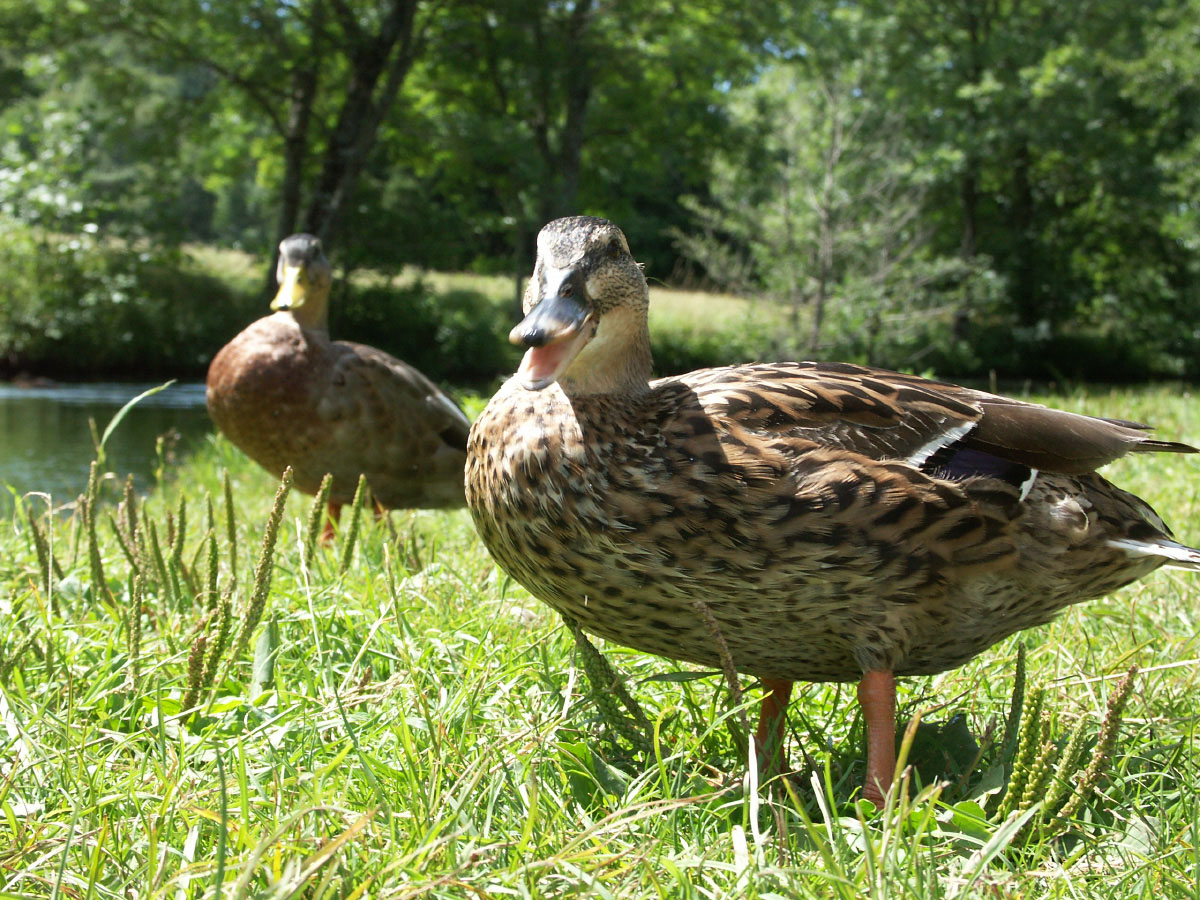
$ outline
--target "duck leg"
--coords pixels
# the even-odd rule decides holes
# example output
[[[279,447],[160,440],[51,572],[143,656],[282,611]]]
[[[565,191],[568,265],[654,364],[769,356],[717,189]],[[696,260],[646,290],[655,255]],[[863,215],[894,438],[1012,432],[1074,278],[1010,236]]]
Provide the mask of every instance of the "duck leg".
[[[331,542],[335,535],[335,526],[339,522],[341,510],[343,505],[342,503],[330,500],[327,505],[328,515],[321,536],[321,543],[326,544]]]
[[[762,683],[768,692],[762,701],[758,725],[754,740],[764,772],[772,775],[782,773],[783,748],[786,726],[786,711],[793,685],[792,681],[762,677]]]
[[[373,506],[376,522],[381,521],[385,519],[389,511],[385,506],[377,500],[373,500]]]
[[[329,501],[327,505],[328,515],[321,536],[321,543],[326,544],[333,540],[335,533],[335,526],[340,520],[340,514],[344,504],[334,501]],[[373,501],[374,513],[377,521],[384,519],[389,510],[377,501]]]
[[[863,712],[867,730],[867,768],[863,796],[882,809],[884,796],[891,787],[895,769],[895,678],[890,670],[872,670],[864,673],[857,690],[858,700]]]

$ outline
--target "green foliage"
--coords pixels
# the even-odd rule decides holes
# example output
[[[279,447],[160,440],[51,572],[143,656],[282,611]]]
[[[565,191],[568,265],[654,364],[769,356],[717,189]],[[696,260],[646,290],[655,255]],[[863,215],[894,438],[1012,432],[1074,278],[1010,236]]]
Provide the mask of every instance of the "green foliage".
[[[797,12],[775,41],[758,79],[729,95],[728,108],[744,140],[717,156],[709,198],[688,201],[701,226],[678,232],[681,248],[717,282],[773,298],[808,315],[793,315],[792,333],[808,330],[807,352],[952,374],[988,372],[1125,378],[1197,372],[1199,313],[1190,210],[1196,158],[1194,79],[1167,73],[1191,71],[1197,4],[1092,4],[1088,17],[1062,19],[1048,5],[999,3],[985,7],[949,0],[878,7],[820,5]]]
[[[374,174],[382,188],[368,202],[364,220],[377,221],[375,197],[386,195],[394,207],[415,210],[402,233],[413,238],[388,248],[403,261],[424,264],[457,250],[456,268],[479,265],[489,271],[513,271],[512,254],[516,250],[519,271],[526,271],[534,234],[548,218],[579,213],[607,215],[623,224],[640,257],[656,271],[669,273],[675,259],[667,229],[680,223],[679,194],[704,192],[712,152],[729,138],[723,107],[726,85],[748,78],[754,67],[753,52],[777,12],[771,5],[749,6],[724,0],[699,5],[643,0],[600,5],[592,0],[569,4],[505,0],[490,4],[484,16],[450,4],[430,28],[429,48],[411,76],[412,105],[383,140],[410,166],[391,166]],[[428,246],[448,224],[453,238]]]
[[[518,355],[505,338],[513,323],[511,307],[477,291],[456,289],[436,293],[420,280],[410,286],[352,286],[333,298],[330,311],[330,334],[337,339],[368,343],[392,354],[430,376],[462,384],[485,384],[502,374],[514,372]]]
[[[229,255],[203,255],[200,262],[178,251],[140,250],[119,241],[103,241],[88,233],[70,239],[7,222],[0,224],[0,375],[29,371],[65,378],[130,377],[203,377],[214,354],[247,324],[270,311],[257,291],[261,284],[239,271],[228,273]],[[476,290],[451,288],[441,293],[420,281],[408,286],[388,285],[339,287],[331,311],[331,332],[336,339],[355,340],[381,347],[435,378],[483,385],[515,369],[517,354],[505,340],[513,315],[507,302]]]
[[[964,261],[948,257],[929,258],[921,255],[889,270],[883,278],[847,277],[829,315],[829,349],[824,352],[834,358],[907,369],[929,369],[944,375],[958,375],[1005,368],[995,354],[1015,350],[1012,317],[1006,313],[1005,283],[982,258]],[[1008,339],[997,348],[988,347],[980,338],[984,329],[1007,333]]]
[[[694,369],[748,362],[764,358],[762,349],[767,341],[761,329],[748,329],[742,332],[722,333],[699,330],[683,331],[666,329],[651,335],[655,372],[662,375],[685,373]]]
[[[620,736],[636,751],[646,757],[654,751],[650,737],[651,726],[640,706],[627,690],[620,675],[597,649],[575,620],[564,616],[563,621],[574,638],[581,665],[587,676],[591,695],[612,743],[616,744],[616,736]]]
[[[120,241],[105,241],[88,232],[68,238],[0,219],[0,367],[9,372],[28,370],[49,373],[56,377],[155,376],[191,375],[204,370],[213,353],[252,317],[253,300],[238,293],[221,279],[189,267],[178,253],[139,249]]]
[[[803,34],[803,53],[786,46],[747,87],[732,92],[726,106],[743,142],[716,157],[708,198],[688,198],[687,203],[705,230],[701,234],[677,233],[682,250],[729,290],[759,293],[790,308],[793,328],[798,330],[800,305],[811,307],[806,348],[813,355],[822,347],[828,307],[848,282],[868,282],[879,292],[900,266],[921,250],[928,236],[917,218],[923,191],[922,175],[911,166],[917,148],[897,111],[874,96],[885,58],[884,24],[853,5],[817,11],[792,27]]]

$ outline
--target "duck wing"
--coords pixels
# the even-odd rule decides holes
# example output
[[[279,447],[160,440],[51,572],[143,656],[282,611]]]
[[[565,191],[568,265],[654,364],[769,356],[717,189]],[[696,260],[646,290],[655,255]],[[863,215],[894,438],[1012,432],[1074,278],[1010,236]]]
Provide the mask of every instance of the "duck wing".
[[[352,468],[366,474],[377,499],[387,507],[463,505],[463,469],[470,422],[453,401],[422,373],[378,348],[349,342],[333,342],[327,377],[315,404],[316,417],[326,434],[318,458],[309,461],[335,473],[335,483],[342,469]]]
[[[1186,444],[1150,439],[1143,424],[1070,413],[921,377],[850,364],[804,362],[742,366],[700,371],[681,378],[696,392],[704,406],[761,436],[796,437],[881,460],[898,460],[945,475],[989,474],[1021,478],[1020,469],[1082,475],[1133,451],[1197,452]]]

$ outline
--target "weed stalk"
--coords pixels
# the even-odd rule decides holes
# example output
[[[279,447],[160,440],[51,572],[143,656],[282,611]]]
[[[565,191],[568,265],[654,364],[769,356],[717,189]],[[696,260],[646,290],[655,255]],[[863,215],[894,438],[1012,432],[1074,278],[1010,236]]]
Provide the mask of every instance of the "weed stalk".
[[[1065,829],[1082,804],[1094,790],[1106,770],[1116,744],[1124,710],[1138,669],[1135,664],[1128,671],[1110,696],[1090,763],[1063,807],[1050,823],[1051,833]]]
[[[1017,808],[1021,812],[1027,810],[1042,797],[1052,770],[1052,763],[1057,754],[1057,748],[1051,737],[1050,723],[1047,717],[1043,714],[1040,719],[1039,735],[1036,753],[1033,758]]]
[[[1055,817],[1068,799],[1074,783],[1073,778],[1077,774],[1087,722],[1086,718],[1080,718],[1074,729],[1062,754],[1046,794],[1043,807],[1043,815],[1047,817]]]
[[[1026,687],[1026,645],[1022,642],[1018,644],[1013,687],[1009,713],[1006,721],[1004,733],[1004,743],[1002,748],[1001,759],[1006,771],[1006,775],[1011,778],[1013,762],[1018,747]]]
[[[126,479],[121,507],[121,512],[124,518],[125,533],[131,545],[136,548],[138,533],[138,521],[135,489],[132,474]]]
[[[140,680],[141,622],[144,594],[144,585],[142,577],[135,573],[130,580],[129,600],[126,616],[128,671],[126,683],[130,690],[135,691]]]
[[[743,735],[751,734],[750,726],[743,704],[743,696],[738,678],[737,671],[727,644],[717,621],[708,605],[700,598],[693,600],[693,607],[705,624],[715,644],[721,663],[722,670],[738,714],[738,718],[743,730]]]
[[[311,562],[320,533],[323,515],[332,486],[332,473],[326,473],[321,482],[309,513],[305,535],[303,559],[307,565]]]
[[[1022,797],[1041,742],[1042,712],[1046,692],[1039,688],[1032,693],[1030,706],[1022,718],[1017,751],[1008,785],[999,810],[1000,818],[1004,819],[1017,808]]]
[[[211,495],[206,495],[207,505],[207,539],[208,552],[207,581],[205,586],[206,600],[206,606],[209,610],[216,608],[218,601],[219,550],[216,533],[215,515]]]
[[[252,591],[230,659],[231,663],[235,662],[246,648],[253,631],[261,619],[270,585],[273,568],[273,556],[286,500],[290,491],[293,475],[292,470],[289,466],[284,472],[269,515],[254,576]]]
[[[652,731],[649,721],[634,698],[628,693],[621,678],[605,657],[591,643],[576,620],[564,616],[563,620],[572,634],[579,649],[583,667],[592,689],[591,693],[605,723],[629,742],[638,752],[649,753],[653,747],[647,735]],[[633,721],[621,711],[614,700],[613,695],[617,697],[633,717]]]
[[[179,600],[176,585],[169,575],[161,547],[155,522],[149,517],[149,513],[143,508],[146,531],[149,535],[150,553],[159,584],[163,590],[167,592],[173,608],[179,610]]]
[[[188,656],[187,673],[187,686],[181,701],[181,713],[193,709],[196,705],[203,685],[204,671],[207,653],[207,635],[202,632],[195,636]]]
[[[46,594],[50,599],[52,613],[57,616],[59,611],[57,592],[53,592],[53,584],[55,577],[60,581],[63,577],[63,573],[57,561],[52,555],[48,539],[39,526],[36,518],[30,509],[26,516],[34,546],[40,573],[44,580],[43,585]]]
[[[84,526],[86,533],[87,549],[94,595],[95,599],[111,601],[104,572],[96,526],[96,508],[98,500],[98,464],[94,459],[90,467],[87,491],[82,510]]]
[[[226,528],[230,559],[230,577],[232,585],[237,586],[237,541],[233,500],[231,481],[228,469],[224,469],[223,474],[223,485],[226,520]]]
[[[217,671],[221,656],[228,645],[232,629],[232,598],[228,590],[216,606],[214,624],[208,629],[212,639],[209,643],[201,679],[201,688],[205,690],[212,688],[215,682]]]
[[[140,569],[136,547],[127,540],[116,517],[109,513],[106,518],[121,550],[134,574],[140,573]]]
[[[358,535],[362,511],[368,490],[365,476],[360,474],[352,504],[350,521],[347,529],[339,571],[343,573],[348,569],[352,559]]]
[[[6,683],[9,675],[17,665],[28,650],[33,646],[34,640],[34,634],[27,634],[17,645],[12,652],[7,658],[0,660],[0,683]]]

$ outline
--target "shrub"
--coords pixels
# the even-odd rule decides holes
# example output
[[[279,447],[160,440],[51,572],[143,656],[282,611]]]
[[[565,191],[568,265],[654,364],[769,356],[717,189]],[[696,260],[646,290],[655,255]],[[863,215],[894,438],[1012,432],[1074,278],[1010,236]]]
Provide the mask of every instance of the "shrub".
[[[220,278],[189,268],[179,250],[104,242],[91,234],[61,236],[0,220],[0,373],[29,372],[63,378],[132,377],[193,377],[203,373],[214,351],[253,317],[257,299],[237,292]]]
[[[661,376],[681,374],[701,368],[739,364],[776,358],[780,355],[763,351],[771,345],[760,329],[746,329],[725,333],[666,329],[651,332],[651,340],[655,374]]]
[[[507,305],[475,291],[455,289],[436,294],[425,281],[402,286],[341,287],[330,308],[330,331],[337,339],[369,343],[409,363],[434,380],[480,386],[515,370],[520,352],[506,341],[511,313]]]
[[[64,379],[113,378],[203,378],[213,355],[238,332],[269,311],[257,279],[247,280],[243,273],[217,276],[220,254],[199,266],[177,249],[131,246],[122,242],[100,240],[94,235],[62,236],[0,220],[0,377],[24,372]],[[408,286],[355,287],[337,284],[331,308],[331,333],[335,338],[369,343],[402,358],[436,380],[480,386],[515,369],[518,353],[506,342],[510,313],[506,305],[474,291],[453,289],[437,294],[424,281]]]

